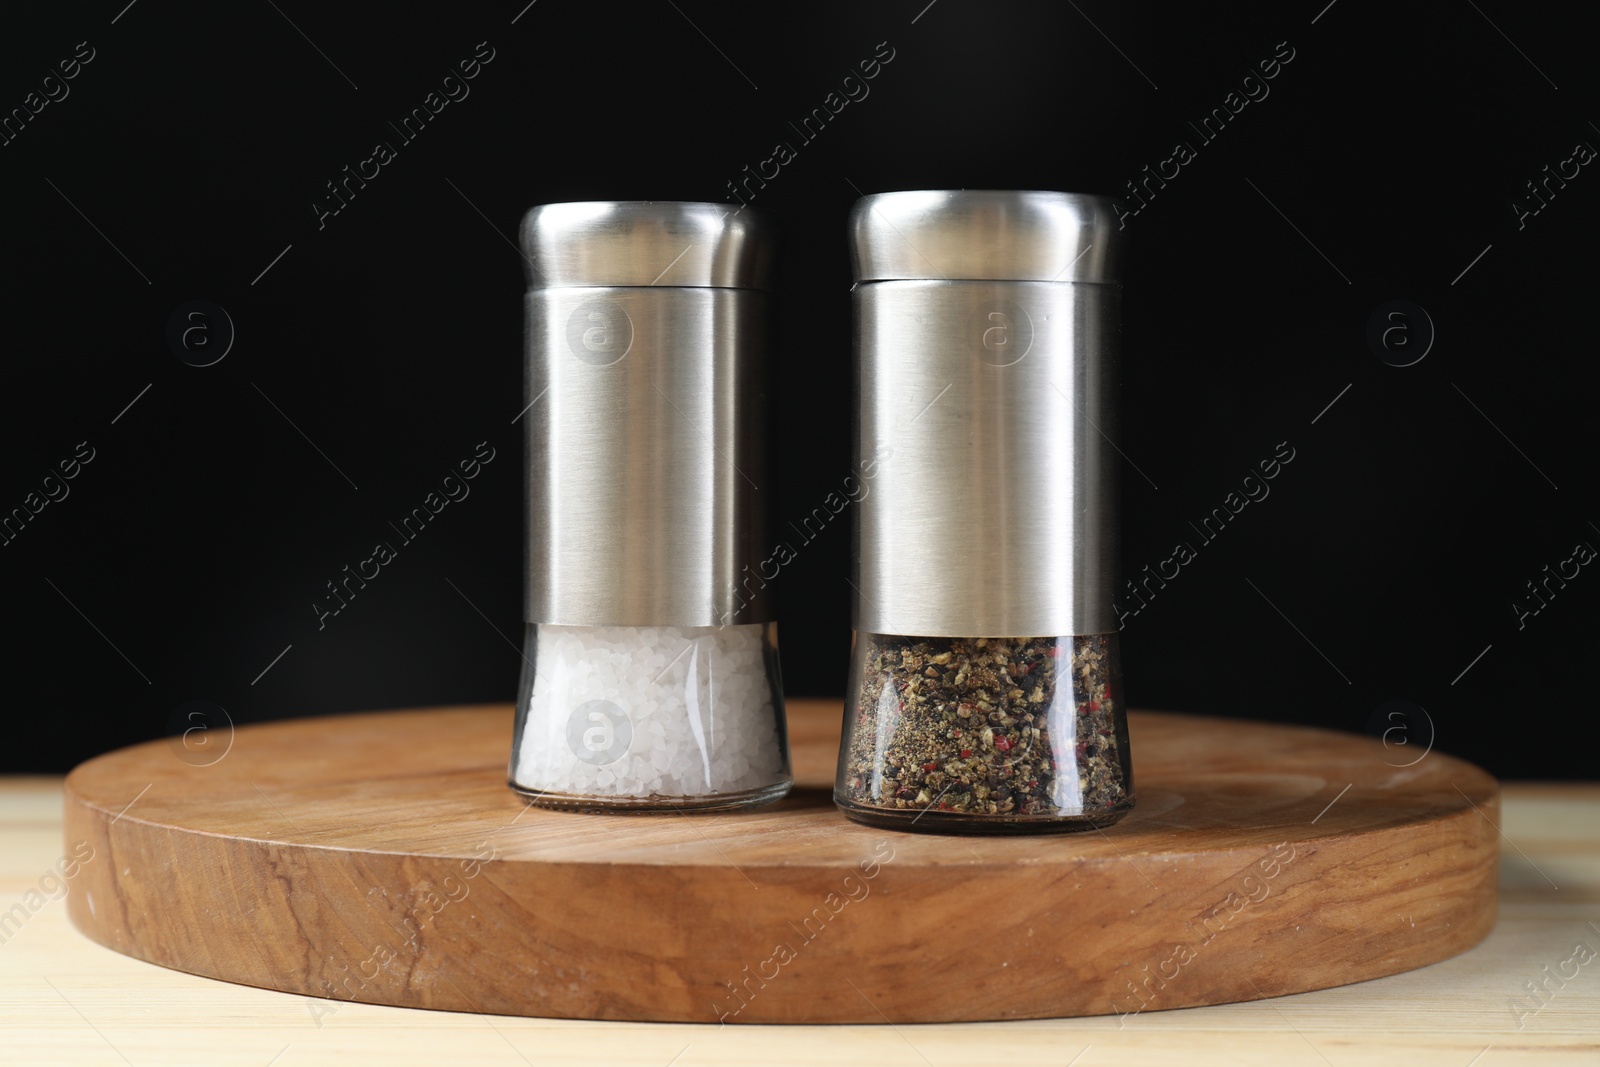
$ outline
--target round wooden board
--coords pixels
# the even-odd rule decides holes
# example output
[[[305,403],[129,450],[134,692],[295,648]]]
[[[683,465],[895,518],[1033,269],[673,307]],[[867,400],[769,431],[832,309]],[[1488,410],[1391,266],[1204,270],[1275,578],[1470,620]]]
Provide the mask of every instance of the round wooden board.
[[[1433,751],[1420,757],[1363,737],[1304,728],[1153,713],[1130,715],[1138,806],[1114,828],[1071,835],[977,838],[894,833],[848,823],[830,802],[841,706],[795,699],[789,709],[798,785],[790,798],[762,809],[712,815],[602,816],[531,809],[504,784],[512,721],[509,706],[467,707],[295,720],[252,726],[213,741],[212,765],[160,741],[87,761],[66,779],[66,848],[94,848],[72,883],[68,908],[80,931],[110,948],[166,967],[292,993],[414,1007],[581,1019],[808,1023],[939,1022],[1121,1013],[1276,996],[1394,974],[1458,954],[1486,936],[1496,921],[1499,787],[1480,769]]]

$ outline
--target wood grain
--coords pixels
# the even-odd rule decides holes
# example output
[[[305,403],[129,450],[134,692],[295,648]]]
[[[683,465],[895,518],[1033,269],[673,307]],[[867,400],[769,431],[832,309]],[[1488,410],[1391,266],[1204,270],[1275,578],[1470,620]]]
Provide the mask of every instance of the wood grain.
[[[1139,806],[1107,831],[1051,838],[983,839],[897,834],[851,824],[833,809],[829,791],[840,716],[837,703],[790,702],[798,788],[790,798],[764,809],[711,816],[591,816],[530,809],[504,786],[510,707],[456,708],[280,722],[239,729],[224,760],[191,767],[159,741],[97,758],[76,769],[66,783],[65,838],[111,860],[84,864],[67,899],[71,919],[92,939],[131,956],[202,975],[315,996],[395,1005],[564,1018],[713,1022],[928,1022],[1106,1014],[1255,999],[1389,975],[1456,955],[1485,937],[1495,923],[1499,788],[1483,771],[1436,752],[1405,768],[1375,740],[1310,729],[1152,713],[1130,715]]]

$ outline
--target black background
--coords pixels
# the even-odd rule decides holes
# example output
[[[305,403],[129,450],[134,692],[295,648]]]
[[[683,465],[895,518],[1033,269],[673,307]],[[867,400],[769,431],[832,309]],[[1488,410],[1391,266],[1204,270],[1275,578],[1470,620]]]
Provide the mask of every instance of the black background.
[[[858,194],[905,188],[1044,188],[1116,194],[1187,140],[1199,154],[1132,219],[1125,301],[1123,552],[1130,575],[1189,539],[1200,552],[1124,629],[1126,688],[1132,704],[1376,731],[1471,758],[1503,777],[1593,777],[1595,754],[1572,733],[1596,710],[1591,673],[1600,582],[1587,568],[1520,629],[1512,604],[1526,583],[1600,537],[1592,458],[1592,244],[1600,179],[1585,168],[1520,227],[1511,201],[1582,141],[1600,144],[1590,37],[1542,8],[1501,3],[1398,8],[1360,0],[1261,5],[981,4],[968,0],[751,7],[694,0],[616,6],[549,0],[424,6],[109,2],[11,14],[0,47],[0,105],[9,113],[85,40],[95,58],[0,151],[6,352],[0,506],[9,514],[84,440],[95,457],[1,552],[7,735],[0,770],[60,771],[98,752],[167,733],[188,701],[206,701],[237,723],[368,708],[512,699],[520,664],[522,263],[511,243],[520,214],[536,203],[588,199],[729,200],[727,184],[788,140],[799,152],[752,202],[777,214],[784,232],[775,425],[780,520],[808,513],[850,471],[850,332],[845,216]],[[779,577],[784,668],[790,694],[840,693],[849,639],[848,523],[835,523]],[[312,602],[484,440],[497,457],[401,556],[320,631]],[[312,203],[423,98],[482,41],[494,58],[340,213],[318,222]],[[1365,339],[1371,312],[1395,298],[1426,308],[1438,337],[1421,363],[1387,366]],[[237,334],[225,360],[190,367],[167,342],[168,317],[197,298],[226,308]],[[1285,440],[1296,458],[1214,543],[1201,546],[1189,529]],[[1186,126],[1222,101],[1282,41],[1294,57],[1209,145]],[[812,144],[790,130],[883,42],[894,57]]]

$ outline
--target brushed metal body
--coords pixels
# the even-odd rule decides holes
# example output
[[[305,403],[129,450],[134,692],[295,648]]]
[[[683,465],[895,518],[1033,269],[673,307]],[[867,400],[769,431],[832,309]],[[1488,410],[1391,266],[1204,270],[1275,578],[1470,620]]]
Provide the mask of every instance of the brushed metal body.
[[[526,297],[526,620],[531,623],[585,626],[726,626],[771,621],[773,597],[753,595],[750,582],[765,543],[765,365],[769,355],[771,296],[758,288],[770,279],[771,225],[751,212],[733,216],[719,204],[596,203],[541,205],[524,218],[522,237],[532,287]]]
[[[527,416],[528,526],[528,621],[564,625],[713,626],[769,621],[771,598],[740,596],[743,569],[759,561],[765,541],[760,485],[765,474],[762,447],[763,361],[751,348],[767,332],[770,297],[756,291],[706,288],[587,288],[539,289],[527,294],[528,372]],[[569,347],[568,324],[575,314],[584,322],[621,311],[631,323],[631,346],[619,360],[604,366],[579,359]],[[619,331],[619,319],[587,330]]]
[[[1117,630],[1111,595],[1118,568],[1118,363],[1120,352],[1120,287],[1114,282],[1117,251],[1110,202],[1097,197],[1026,193],[893,193],[863,200],[852,217],[857,275],[908,276],[907,280],[860,281],[853,290],[857,365],[857,461],[876,462],[873,490],[857,509],[854,629],[871,633],[944,637],[1086,635]],[[945,280],[913,280],[919,269],[926,275],[936,267]]]

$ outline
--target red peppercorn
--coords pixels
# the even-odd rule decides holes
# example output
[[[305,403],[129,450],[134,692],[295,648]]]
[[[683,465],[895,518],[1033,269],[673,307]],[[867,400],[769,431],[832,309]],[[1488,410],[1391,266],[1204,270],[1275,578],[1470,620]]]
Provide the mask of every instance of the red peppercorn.
[[[970,749],[962,749],[959,754],[961,759],[970,759],[972,754]]]
[[[1002,752],[1009,751],[1012,746],[1012,742],[1007,738],[1003,736],[996,738],[995,743],[996,749]]]
[[[1098,712],[1100,709],[1100,705],[1096,700],[1090,699],[1087,704],[1087,708],[1089,712]]]
[[[938,765],[936,761],[931,761],[922,765],[923,770],[927,772],[932,772],[938,769]]]

